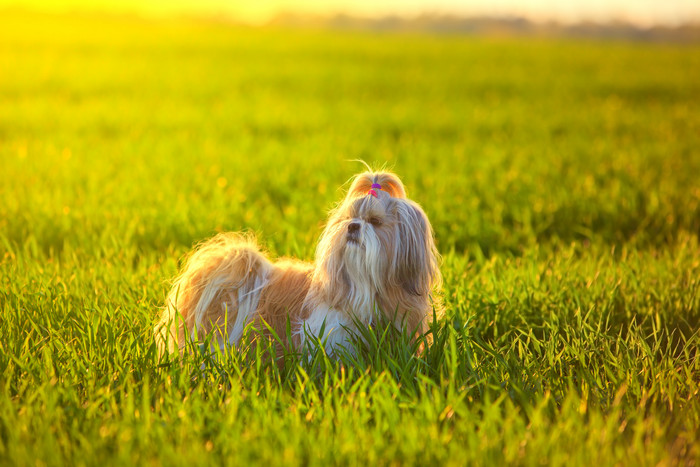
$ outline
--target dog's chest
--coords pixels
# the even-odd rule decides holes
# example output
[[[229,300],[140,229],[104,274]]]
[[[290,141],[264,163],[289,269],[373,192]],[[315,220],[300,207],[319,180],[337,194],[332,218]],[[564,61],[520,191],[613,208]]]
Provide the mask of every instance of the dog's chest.
[[[324,345],[327,354],[331,356],[338,347],[342,347],[348,350],[352,351],[351,338],[351,333],[356,331],[356,323],[370,324],[367,317],[359,316],[353,316],[347,313],[323,306],[320,306],[313,309],[310,313],[307,318],[303,319],[299,326],[300,340],[302,347],[310,337],[318,338]]]

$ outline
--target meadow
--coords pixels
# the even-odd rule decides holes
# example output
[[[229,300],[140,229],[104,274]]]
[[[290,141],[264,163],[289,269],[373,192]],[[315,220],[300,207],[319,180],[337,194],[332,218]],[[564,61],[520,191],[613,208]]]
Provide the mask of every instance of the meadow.
[[[700,110],[700,45],[253,28],[202,20],[89,15],[57,16],[4,11],[0,22],[0,465],[235,465],[240,464],[339,465],[697,465],[700,460]],[[442,258],[446,317],[432,326],[433,345],[420,355],[411,341],[389,329],[368,330],[369,348],[335,363],[318,351],[305,359],[290,353],[281,367],[234,350],[218,360],[192,353],[181,360],[157,358],[152,329],[177,267],[193,245],[219,231],[242,230],[256,234],[272,255],[311,259],[326,213],[340,197],[346,180],[363,169],[356,159],[395,170],[431,219]]]

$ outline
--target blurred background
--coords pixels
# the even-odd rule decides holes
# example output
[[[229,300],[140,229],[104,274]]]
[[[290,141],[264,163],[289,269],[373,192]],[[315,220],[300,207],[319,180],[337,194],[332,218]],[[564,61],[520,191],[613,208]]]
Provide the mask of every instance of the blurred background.
[[[700,173],[698,17],[700,2],[683,0],[493,1],[336,1],[110,0],[0,0],[0,165],[5,175],[0,184],[0,233],[11,246],[32,242],[48,254],[73,246],[104,248],[110,237],[139,251],[183,250],[216,231],[249,229],[261,233],[272,252],[309,258],[327,211],[339,199],[343,183],[363,168],[357,159],[396,170],[432,219],[441,251],[469,252],[479,258],[501,252],[521,254],[529,249],[577,241],[583,244],[661,246],[700,231],[700,195],[695,174]]]
[[[365,17],[375,17],[392,15],[409,16],[423,15],[521,17],[539,21],[557,21],[568,23],[585,21],[604,22],[623,21],[645,26],[662,24],[671,25],[696,21],[700,18],[700,2],[693,0],[675,0],[667,1],[645,0],[577,0],[571,1],[549,0],[388,0],[380,2],[369,0],[265,0],[253,2],[225,0],[65,0],[1,0],[0,7],[17,6],[54,11],[71,11],[78,10],[124,12],[146,14],[183,14],[218,15],[256,24],[265,23],[284,13],[327,16],[341,14]]]

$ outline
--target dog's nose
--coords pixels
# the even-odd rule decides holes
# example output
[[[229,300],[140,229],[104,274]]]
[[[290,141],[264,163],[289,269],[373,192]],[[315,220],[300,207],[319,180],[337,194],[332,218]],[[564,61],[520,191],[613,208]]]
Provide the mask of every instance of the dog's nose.
[[[348,232],[353,233],[359,231],[360,227],[360,224],[355,222],[348,224]]]

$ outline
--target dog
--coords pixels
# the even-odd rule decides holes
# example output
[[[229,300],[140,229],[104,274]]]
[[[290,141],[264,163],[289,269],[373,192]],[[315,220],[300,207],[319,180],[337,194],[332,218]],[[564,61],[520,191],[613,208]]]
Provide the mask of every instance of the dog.
[[[317,246],[313,263],[284,258],[272,263],[251,237],[235,233],[219,234],[195,248],[174,283],[155,329],[155,335],[160,353],[182,351],[188,339],[199,340],[212,333],[211,345],[223,349],[226,345],[237,346],[248,325],[263,332],[273,330],[278,337],[295,349],[302,349],[309,335],[320,338],[328,355],[332,356],[341,347],[352,352],[351,335],[359,325],[369,326],[384,317],[398,328],[417,334],[426,332],[433,317],[442,315],[440,291],[442,281],[432,227],[423,209],[415,202],[407,198],[404,185],[395,174],[387,171],[368,171],[355,176],[345,197],[331,212]]]

